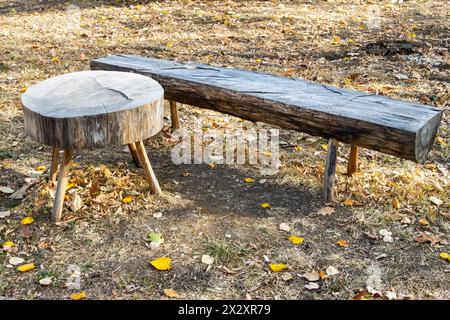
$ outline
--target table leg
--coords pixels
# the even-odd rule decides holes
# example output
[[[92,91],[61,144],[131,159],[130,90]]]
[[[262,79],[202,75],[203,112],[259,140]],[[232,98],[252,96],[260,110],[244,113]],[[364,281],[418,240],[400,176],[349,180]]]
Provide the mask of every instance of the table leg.
[[[140,161],[150,185],[150,189],[151,193],[156,194],[161,194],[162,192],[159,185],[158,180],[157,180],[152,168],[146,152],[145,147],[142,141],[138,141],[140,142],[136,142],[136,148],[139,155]]]
[[[62,210],[63,210],[64,198],[67,185],[68,176],[69,168],[72,157],[72,150],[66,149],[64,152],[62,163],[61,162],[59,177],[54,202],[52,213],[52,218],[55,223],[61,220]]]
[[[49,177],[51,182],[54,183],[56,182],[57,172],[58,165],[59,159],[59,149],[55,147],[53,149],[52,155],[52,159]]]
[[[172,129],[179,129],[180,127],[178,111],[176,102],[174,101],[169,101],[170,108],[171,114],[171,119]]]
[[[134,162],[137,167],[139,167],[141,166],[138,153],[136,148],[136,144],[134,143],[129,143],[128,146]]]
[[[358,171],[358,159],[359,147],[357,146],[353,146],[352,144],[348,161],[347,170],[347,175],[350,176],[357,171]]]
[[[330,138],[328,145],[328,153],[327,155],[324,176],[324,191],[323,189],[324,198],[325,203],[334,202],[335,198],[335,178],[336,162],[338,147],[338,142],[335,138]]]

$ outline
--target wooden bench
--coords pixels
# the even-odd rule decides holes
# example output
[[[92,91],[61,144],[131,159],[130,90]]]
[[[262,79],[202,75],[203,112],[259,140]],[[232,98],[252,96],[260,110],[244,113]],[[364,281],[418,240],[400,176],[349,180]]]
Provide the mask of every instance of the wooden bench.
[[[339,88],[294,78],[289,78],[231,68],[224,68],[200,64],[178,62],[130,55],[117,55],[91,60],[91,69],[126,71],[142,74],[151,77],[163,86],[166,99],[170,101],[173,127],[178,128],[177,102],[218,111],[252,121],[260,121],[287,129],[294,130],[329,139],[324,179],[324,198],[326,202],[334,201],[334,182],[338,141],[352,145],[347,174],[352,174],[357,168],[358,146],[378,151],[405,159],[422,162],[431,148],[439,126],[443,111],[435,108],[415,103],[396,100],[383,96]]]

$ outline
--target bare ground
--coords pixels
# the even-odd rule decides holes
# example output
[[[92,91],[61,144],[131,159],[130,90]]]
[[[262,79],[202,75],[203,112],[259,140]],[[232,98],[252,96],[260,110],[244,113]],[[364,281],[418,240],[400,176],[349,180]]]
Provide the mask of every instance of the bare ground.
[[[64,210],[65,221],[57,226],[50,222],[51,194],[46,174],[40,175],[23,200],[12,200],[0,192],[0,211],[10,210],[11,216],[0,219],[0,242],[14,241],[14,248],[0,252],[0,296],[22,299],[67,299],[75,290],[66,288],[67,269],[71,264],[81,268],[81,287],[90,299],[167,299],[163,289],[173,288],[181,298],[212,299],[249,298],[280,299],[349,299],[368,286],[375,287],[385,297],[387,291],[395,292],[398,298],[425,299],[449,299],[449,263],[438,256],[440,252],[449,252],[450,183],[448,173],[450,156],[449,103],[448,8],[439,1],[404,1],[401,5],[382,1],[376,8],[364,1],[209,1],[125,2],[79,1],[80,11],[69,11],[82,18],[78,29],[69,26],[67,5],[54,1],[0,1],[0,184],[17,190],[42,165],[49,167],[51,149],[37,144],[25,136],[19,96],[28,86],[54,75],[88,68],[90,59],[108,54],[129,53],[238,67],[296,77],[426,103],[445,110],[439,134],[427,164],[417,164],[367,150],[362,151],[361,171],[352,177],[344,176],[348,146],[341,146],[338,162],[338,200],[331,215],[325,216],[318,214],[323,206],[320,195],[325,153],[323,139],[281,129],[281,170],[274,176],[261,176],[257,166],[243,165],[224,166],[190,165],[175,166],[170,159],[171,140],[168,120],[163,133],[147,141],[149,155],[164,192],[160,198],[150,195],[141,171],[132,164],[129,153],[122,148],[77,152],[71,179],[85,206],[77,212]],[[181,106],[181,117],[185,128],[192,128],[194,120],[201,118],[206,128],[227,128],[264,126],[188,106]],[[369,51],[367,45],[380,40],[389,45],[404,40],[415,45],[413,51],[384,57],[381,51]],[[309,291],[303,287],[309,282],[301,275],[312,270],[323,271],[330,265],[339,269],[340,274],[318,281],[319,289]],[[36,270],[20,274],[9,262],[16,255],[36,264]],[[147,261],[162,256],[172,257],[172,270],[156,271]],[[162,232],[165,242],[152,250],[146,240],[149,231]],[[425,230],[441,240],[435,244],[416,242],[415,237]],[[367,28],[374,7],[381,14],[380,31]],[[288,271],[279,273],[271,272],[268,263],[287,263]],[[286,239],[292,234],[304,237],[306,242],[297,247]],[[383,228],[393,233],[394,242],[384,242],[379,233]],[[200,261],[203,254],[215,256],[215,263],[209,268]],[[31,226],[21,226],[20,220],[29,214],[36,220]],[[53,276],[51,287],[40,286],[38,280]],[[130,193],[134,201],[125,205],[120,199]],[[350,241],[348,248],[335,245],[341,238]],[[293,229],[288,233],[279,229],[280,223],[286,223]],[[244,183],[245,176],[254,178],[256,183]],[[264,202],[270,203],[270,210],[259,207]],[[419,219],[425,219],[430,225],[419,224]],[[438,206],[430,196],[442,200]]]

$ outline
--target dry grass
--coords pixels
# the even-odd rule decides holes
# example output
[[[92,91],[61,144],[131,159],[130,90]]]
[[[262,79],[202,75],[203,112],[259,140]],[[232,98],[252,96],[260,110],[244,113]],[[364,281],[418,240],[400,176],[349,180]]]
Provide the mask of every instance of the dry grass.
[[[49,165],[50,148],[40,146],[24,135],[19,97],[23,88],[54,75],[88,68],[90,59],[110,54],[128,53],[238,67],[289,76],[425,103],[445,110],[438,138],[426,164],[417,164],[367,150],[361,154],[361,171],[350,178],[344,175],[348,146],[341,146],[337,178],[339,202],[331,218],[319,216],[321,178],[325,153],[323,139],[282,130],[282,169],[264,184],[246,185],[241,179],[250,176],[260,179],[258,168],[247,166],[219,166],[214,171],[207,166],[175,166],[170,162],[168,131],[148,142],[151,157],[165,193],[160,197],[150,196],[140,171],[129,162],[129,155],[120,148],[79,153],[71,178],[86,205],[78,212],[65,211],[66,222],[56,228],[50,223],[51,189],[42,175],[23,201],[12,201],[0,194],[0,210],[11,209],[11,217],[0,221],[0,241],[13,240],[17,245],[13,251],[0,253],[0,295],[18,298],[67,298],[72,291],[64,287],[68,265],[78,265],[82,271],[82,287],[90,298],[161,299],[163,289],[172,287],[184,298],[226,298],[335,299],[347,299],[366,286],[373,268],[381,269],[383,290],[393,290],[400,296],[415,298],[448,298],[448,264],[437,256],[440,251],[449,251],[447,244],[418,244],[413,238],[419,231],[427,231],[449,241],[450,185],[448,172],[450,159],[449,99],[448,10],[441,1],[406,1],[402,4],[380,3],[382,31],[371,31],[365,27],[372,7],[365,1],[185,1],[160,2],[134,1],[80,1],[80,28],[67,28],[67,6],[58,2],[0,1],[0,184],[17,189],[38,165]],[[183,105],[181,112],[184,127],[191,128],[194,120],[202,116],[205,127],[254,127],[252,123]],[[389,57],[366,54],[364,45],[379,40],[392,41],[404,39],[421,45],[417,52]],[[342,270],[340,276],[321,282],[319,291],[309,291],[302,288],[307,282],[300,275],[313,269],[324,270],[330,264]],[[38,270],[22,275],[8,265],[9,257],[17,255],[36,263]],[[151,270],[147,260],[164,255],[172,257],[175,266],[169,273]],[[291,225],[294,233],[308,239],[301,247],[292,246],[277,226],[283,221]],[[268,271],[267,261],[288,264],[294,279],[288,281]],[[150,249],[145,239],[151,230],[162,232],[166,240],[158,249]],[[199,260],[204,252],[216,257],[217,261],[209,271]],[[389,229],[395,237],[394,243],[384,243],[378,235],[381,228]],[[56,280],[51,288],[41,288],[36,281],[50,274]],[[37,219],[31,228],[21,228],[19,221],[29,213]],[[346,250],[336,246],[335,242],[343,237],[352,243]],[[134,201],[127,206],[121,202],[122,196],[134,194]],[[92,183],[101,186],[99,195],[91,195]],[[273,209],[263,211],[258,204],[268,201]],[[425,228],[416,221],[425,217],[431,225]],[[438,207],[429,200],[432,195],[444,203]],[[351,208],[341,205],[347,198],[355,201]],[[395,198],[399,201],[399,209],[391,206]],[[155,212],[163,212],[162,218],[153,218]]]

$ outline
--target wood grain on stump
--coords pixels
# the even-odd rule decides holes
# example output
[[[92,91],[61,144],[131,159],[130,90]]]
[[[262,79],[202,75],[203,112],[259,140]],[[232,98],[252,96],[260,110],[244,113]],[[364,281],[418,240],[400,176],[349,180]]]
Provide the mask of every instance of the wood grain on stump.
[[[22,97],[24,108],[24,120],[27,133],[41,143],[63,149],[77,149],[103,147],[111,145],[123,145],[143,140],[157,134],[163,126],[163,89],[157,82],[141,75],[123,72],[91,71],[82,71],[58,76],[44,81],[28,89]]]

